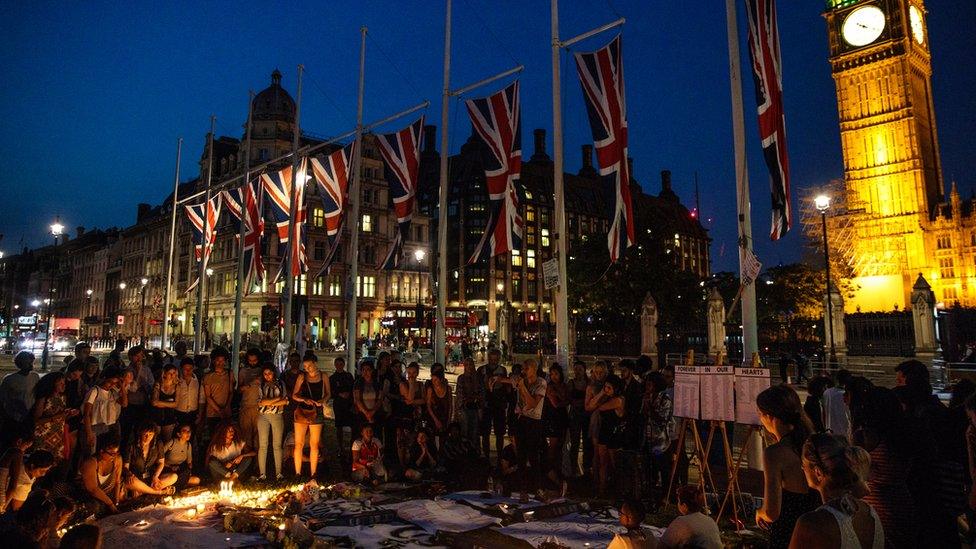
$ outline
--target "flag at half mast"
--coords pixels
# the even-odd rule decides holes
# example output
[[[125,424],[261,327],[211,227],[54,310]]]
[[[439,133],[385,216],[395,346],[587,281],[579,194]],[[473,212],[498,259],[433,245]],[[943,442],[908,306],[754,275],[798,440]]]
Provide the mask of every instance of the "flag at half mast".
[[[520,214],[517,186],[521,170],[521,132],[519,82],[515,82],[489,97],[465,100],[466,106],[475,131],[491,151],[491,158],[487,160],[485,173],[490,202],[489,219],[482,239],[467,263],[472,264],[485,257],[493,257],[520,248],[524,224]]]
[[[254,191],[256,180],[247,183],[238,188],[222,192],[223,200],[232,217],[237,220],[238,238],[240,233],[240,223],[244,222],[244,236],[243,251],[243,261],[245,265],[244,294],[249,294],[254,285],[264,278],[265,269],[261,252],[264,229],[264,222],[262,216],[262,193]]]
[[[382,265],[383,270],[390,270],[399,267],[403,253],[403,242],[408,238],[414,207],[419,172],[420,154],[424,116],[398,132],[378,135],[377,139],[381,154],[386,164],[386,174],[397,220],[398,228],[394,241]]]
[[[194,244],[194,255],[197,263],[203,262],[202,269],[206,271],[216,238],[216,226],[219,216],[221,205],[221,195],[217,194],[210,199],[206,207],[204,203],[184,206],[191,229],[191,237]],[[199,269],[198,276],[186,289],[187,294],[199,284]]]
[[[319,187],[324,211],[324,219],[328,238],[330,244],[329,251],[316,277],[327,273],[334,261],[339,246],[341,233],[344,224],[345,210],[348,200],[348,191],[353,161],[356,157],[357,142],[354,142],[321,158],[314,156],[311,160],[312,173]]]
[[[279,254],[282,260],[280,269],[272,282],[277,283],[284,275],[285,263],[285,253],[290,254],[292,276],[298,276],[307,270],[306,243],[307,233],[305,225],[307,215],[304,197],[305,193],[307,159],[303,158],[299,165],[296,179],[295,202],[297,211],[294,222],[296,239],[292,242],[288,231],[291,218],[291,200],[292,166],[288,166],[279,171],[260,175],[263,188],[269,200],[271,212],[276,226],[279,243]]]
[[[772,220],[770,234],[771,240],[778,240],[791,229],[790,173],[786,142],[785,119],[783,103],[782,74],[780,48],[775,0],[746,0],[749,26],[749,43],[754,77],[760,136],[764,154],[764,159],[770,174]]]
[[[583,52],[574,54],[578,72],[587,108],[592,135],[600,169],[599,174],[613,185],[615,200],[608,237],[608,245],[611,262],[616,262],[628,247],[636,244],[635,225],[630,188],[630,177],[628,162],[628,130],[625,99],[621,39],[618,34],[608,45],[594,52]]]

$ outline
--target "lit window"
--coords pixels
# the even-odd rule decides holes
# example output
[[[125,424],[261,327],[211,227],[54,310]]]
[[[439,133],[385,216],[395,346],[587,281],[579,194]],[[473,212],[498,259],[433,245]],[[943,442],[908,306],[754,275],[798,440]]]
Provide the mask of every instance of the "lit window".
[[[534,269],[536,265],[535,250],[529,249],[526,256],[527,268]]]
[[[342,291],[342,283],[340,277],[336,275],[333,275],[330,280],[329,289],[329,296],[336,297],[341,295]]]
[[[324,287],[325,285],[323,277],[316,277],[313,284],[313,292],[312,290],[313,295],[323,295],[324,291]]]
[[[315,207],[313,210],[313,225],[316,227],[324,227],[324,209]]]
[[[362,214],[362,222],[361,224],[363,232],[372,232],[373,228],[373,222],[371,214]]]
[[[357,297],[375,297],[375,277],[371,276],[359,276],[357,279]]]
[[[544,247],[550,247],[549,229],[542,228],[541,231],[541,245]]]
[[[522,264],[522,260],[521,255],[519,250],[513,250],[511,251],[512,255],[512,265],[515,266],[521,266]]]

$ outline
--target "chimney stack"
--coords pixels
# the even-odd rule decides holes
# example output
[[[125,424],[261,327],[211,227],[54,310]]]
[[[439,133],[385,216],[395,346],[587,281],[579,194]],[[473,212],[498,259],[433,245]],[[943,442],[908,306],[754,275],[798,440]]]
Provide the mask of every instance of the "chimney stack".
[[[424,141],[423,152],[428,153],[436,152],[435,141],[436,143],[436,126],[432,125],[425,125],[423,129],[423,139]]]
[[[137,222],[141,221],[148,215],[152,208],[150,204],[144,203],[139,203],[137,206]]]
[[[661,190],[662,194],[672,192],[671,175],[671,170],[661,170]]]
[[[534,152],[530,160],[535,161],[549,161],[550,159],[546,151],[546,130],[540,128],[534,130]]]
[[[582,170],[589,170],[593,169],[592,157],[593,151],[593,146],[590,144],[585,144],[581,146],[582,154]]]
[[[77,238],[78,238],[82,237],[85,233],[85,227],[83,226],[78,226],[76,229]]]

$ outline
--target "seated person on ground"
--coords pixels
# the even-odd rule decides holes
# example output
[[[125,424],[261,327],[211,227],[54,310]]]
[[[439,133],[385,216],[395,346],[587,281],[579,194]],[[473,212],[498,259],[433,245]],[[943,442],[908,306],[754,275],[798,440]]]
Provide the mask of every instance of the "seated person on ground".
[[[626,528],[626,532],[616,534],[607,549],[653,549],[659,546],[658,541],[651,531],[643,529],[641,525],[646,515],[645,507],[639,500],[626,500],[619,509],[619,519],[620,525]]]
[[[177,427],[173,439],[163,445],[162,452],[164,463],[164,474],[172,474],[176,476],[176,481],[175,485],[177,489],[182,489],[188,486],[196,486],[200,484],[200,478],[192,474],[193,467],[192,430],[191,425],[182,425]]]
[[[387,473],[383,464],[382,455],[382,443],[373,436],[373,427],[367,423],[361,429],[361,437],[352,444],[352,476],[355,481],[370,481],[374,486],[386,480]]]
[[[661,538],[662,545],[669,548],[678,547],[696,547],[706,549],[722,549],[723,545],[717,523],[710,517],[701,512],[705,507],[705,500],[701,490],[698,486],[686,485],[677,490],[678,509],[681,515],[673,520]]]
[[[247,478],[254,457],[257,453],[241,439],[238,429],[234,423],[228,421],[220,423],[214,433],[206,458],[208,471],[215,482],[227,480],[235,481],[241,479]]]
[[[406,469],[404,476],[411,480],[416,480],[429,477],[437,467],[437,451],[436,447],[430,439],[426,430],[420,429],[416,434],[414,443],[411,448]]]

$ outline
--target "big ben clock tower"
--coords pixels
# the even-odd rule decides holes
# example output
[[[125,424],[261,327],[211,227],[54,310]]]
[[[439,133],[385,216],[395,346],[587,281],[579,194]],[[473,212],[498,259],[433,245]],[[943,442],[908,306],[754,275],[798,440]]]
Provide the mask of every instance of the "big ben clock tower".
[[[831,67],[837,93],[845,189],[842,212],[831,220],[838,233],[848,231],[846,260],[855,297],[848,301],[848,309],[890,310],[893,303],[907,303],[911,287],[919,272],[929,273],[924,230],[943,197],[943,188],[931,88],[931,65],[923,0],[827,0],[826,14]]]

